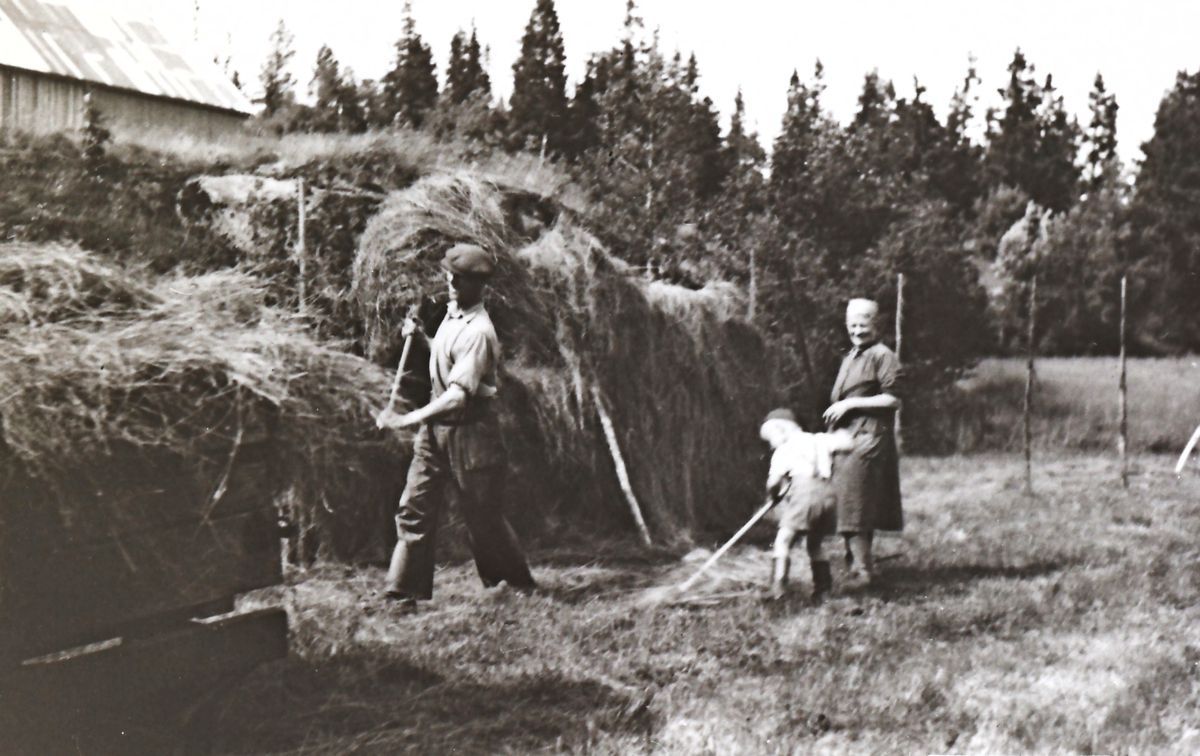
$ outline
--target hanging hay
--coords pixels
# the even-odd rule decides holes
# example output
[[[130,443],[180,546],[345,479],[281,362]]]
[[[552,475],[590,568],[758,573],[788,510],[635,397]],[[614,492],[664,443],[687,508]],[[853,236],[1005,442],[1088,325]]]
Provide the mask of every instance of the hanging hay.
[[[386,401],[391,376],[367,361],[313,340],[299,322],[265,305],[262,283],[242,273],[225,272],[146,285],[74,248],[5,245],[0,260],[21,259],[0,268],[0,300],[6,304],[0,324],[0,416],[4,421],[0,455],[9,504],[38,509],[46,526],[83,535],[108,532],[114,522],[161,514],[146,507],[192,508],[188,515],[209,516],[229,490],[230,472],[245,462],[266,473],[246,482],[263,504],[286,492],[314,519],[325,519],[328,547],[346,553],[364,549],[361,521],[372,506],[392,506],[403,480],[403,439],[375,430],[372,416]],[[343,528],[337,518],[345,516],[355,525]]]
[[[102,317],[148,306],[154,302],[154,297],[146,288],[129,276],[105,266],[76,247],[64,245],[36,245],[15,242],[3,245],[4,254],[0,256],[0,329],[16,324],[45,324],[82,316]]]
[[[392,194],[364,231],[354,264],[351,296],[363,321],[368,355],[377,361],[398,355],[398,327],[411,305],[424,305],[422,315],[428,319],[437,311],[428,305],[435,299],[445,300],[446,280],[440,262],[449,246],[463,241],[478,244],[491,254],[497,266],[486,302],[501,340],[510,350],[518,345],[538,359],[555,353],[551,315],[530,286],[526,269],[508,252],[521,238],[506,222],[506,204],[499,186],[462,174],[450,174],[421,179],[413,188]]]
[[[398,353],[400,323],[410,303],[445,298],[445,279],[436,265],[450,244],[466,241],[480,244],[494,256],[498,267],[486,300],[505,351],[506,379],[501,391],[500,414],[515,483],[522,493],[509,499],[528,510],[531,500],[550,523],[594,528],[598,522],[629,528],[633,521],[617,486],[611,457],[596,416],[594,387],[611,415],[636,496],[657,540],[669,543],[686,541],[695,530],[723,530],[740,525],[756,505],[764,471],[757,427],[763,415],[777,401],[769,356],[757,331],[743,319],[744,305],[735,287],[721,283],[696,291],[641,279],[565,216],[529,244],[507,224],[504,188],[463,173],[430,177],[390,197],[364,234],[356,260],[353,297],[364,323],[369,355],[384,360]]]

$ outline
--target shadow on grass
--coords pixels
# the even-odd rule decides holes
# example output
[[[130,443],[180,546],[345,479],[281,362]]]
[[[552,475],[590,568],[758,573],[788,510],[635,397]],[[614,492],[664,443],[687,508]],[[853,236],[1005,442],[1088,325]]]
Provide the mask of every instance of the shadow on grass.
[[[885,599],[899,599],[915,597],[930,593],[957,595],[966,592],[974,582],[991,579],[1019,580],[1035,578],[1060,572],[1069,565],[1061,561],[1038,561],[1019,567],[978,565],[929,566],[896,564],[880,571],[879,580],[868,586],[860,586],[855,590]]]
[[[640,568],[661,566],[678,562],[682,554],[678,551],[660,547],[646,547],[640,544],[620,542],[611,544],[604,544],[597,547],[577,548],[570,547],[542,550],[531,554],[530,561],[534,566],[562,568],[567,567]]]
[[[329,661],[315,666],[295,658],[260,670],[208,712],[206,744],[191,738],[188,753],[253,754],[257,753],[360,754],[425,753],[488,754],[502,750],[533,751],[561,743],[578,745],[586,741],[589,730],[644,731],[646,713],[633,705],[633,696],[597,682],[570,680],[550,670],[518,675],[493,683],[442,677],[397,661],[382,665],[366,656]]]

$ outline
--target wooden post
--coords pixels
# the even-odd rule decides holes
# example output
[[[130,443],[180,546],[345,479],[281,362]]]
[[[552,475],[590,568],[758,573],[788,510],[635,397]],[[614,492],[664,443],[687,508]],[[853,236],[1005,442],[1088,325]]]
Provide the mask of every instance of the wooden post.
[[[754,320],[756,312],[757,285],[756,272],[756,259],[755,246],[752,244],[749,251],[749,293],[748,320]]]
[[[299,300],[298,305],[298,312],[301,317],[306,317],[306,251],[305,228],[306,224],[305,187],[304,180],[301,176],[298,180],[298,234],[297,255],[299,272],[298,293]]]
[[[1127,279],[1124,275],[1121,280],[1120,340],[1119,415],[1119,427],[1118,446],[1121,462],[1121,481],[1124,488],[1128,488],[1128,456],[1127,401],[1127,368],[1126,335]]]
[[[1031,457],[1032,437],[1031,414],[1034,376],[1035,337],[1037,277],[1035,273],[1031,281],[1029,298],[1027,375],[1024,399],[1024,443],[1026,482],[1026,492],[1032,495],[1032,478]]]
[[[897,297],[895,321],[895,352],[897,360],[902,363],[902,334],[903,318],[904,288],[905,278],[903,273],[899,273],[897,284]],[[898,409],[895,414],[895,439],[898,453],[903,450],[901,415],[902,410]]]
[[[619,484],[629,506],[645,545],[649,546],[653,544],[649,531],[642,515],[641,509],[633,492],[624,461],[612,421],[604,406],[597,386],[593,386],[593,398],[605,435],[615,467]]]

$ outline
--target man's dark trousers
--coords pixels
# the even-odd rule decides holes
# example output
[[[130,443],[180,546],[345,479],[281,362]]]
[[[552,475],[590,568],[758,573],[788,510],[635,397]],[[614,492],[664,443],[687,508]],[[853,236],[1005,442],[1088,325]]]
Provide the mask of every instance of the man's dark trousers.
[[[503,515],[501,494],[504,476],[503,453],[493,426],[485,422],[457,426],[423,425],[414,439],[414,454],[396,519],[399,540],[388,572],[387,589],[416,599],[432,599],[437,528],[448,490],[452,486],[468,530],[470,546],[480,578],[488,588],[504,581],[514,588],[527,588],[535,585],[512,528]]]

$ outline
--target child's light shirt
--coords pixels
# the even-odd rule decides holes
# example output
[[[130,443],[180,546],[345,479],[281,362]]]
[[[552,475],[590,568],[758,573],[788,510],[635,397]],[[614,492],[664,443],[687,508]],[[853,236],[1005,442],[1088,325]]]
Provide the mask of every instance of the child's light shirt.
[[[828,481],[831,476],[834,452],[845,448],[844,434],[812,433],[797,430],[781,445],[772,454],[767,484],[769,491],[778,487],[781,497],[791,486],[817,478]]]

